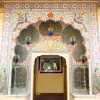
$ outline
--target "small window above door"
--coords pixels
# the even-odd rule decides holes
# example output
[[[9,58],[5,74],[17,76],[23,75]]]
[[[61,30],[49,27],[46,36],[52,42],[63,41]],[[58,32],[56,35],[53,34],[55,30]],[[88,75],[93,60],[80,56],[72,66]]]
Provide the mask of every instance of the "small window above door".
[[[54,55],[44,55],[40,57],[39,62],[39,69],[40,73],[61,73],[62,71],[62,61],[60,56]]]

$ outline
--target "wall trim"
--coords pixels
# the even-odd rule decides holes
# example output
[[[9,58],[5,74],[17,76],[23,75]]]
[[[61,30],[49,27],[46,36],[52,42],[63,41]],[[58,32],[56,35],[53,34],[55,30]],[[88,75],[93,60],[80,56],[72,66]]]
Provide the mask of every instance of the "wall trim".
[[[35,3],[40,2],[47,2],[45,3],[52,2],[67,2],[65,3],[69,2],[67,3],[74,2],[83,2],[96,3],[99,1],[95,0],[87,0],[89,1],[85,0],[66,0],[68,1],[64,0],[49,0],[51,1],[45,0],[37,0],[39,1],[35,0],[5,0],[2,2],[7,3],[13,3],[11,2],[15,3],[13,2],[17,3],[16,2],[21,3],[25,3],[29,2],[27,3],[31,2],[29,3],[33,2],[37,2]]]

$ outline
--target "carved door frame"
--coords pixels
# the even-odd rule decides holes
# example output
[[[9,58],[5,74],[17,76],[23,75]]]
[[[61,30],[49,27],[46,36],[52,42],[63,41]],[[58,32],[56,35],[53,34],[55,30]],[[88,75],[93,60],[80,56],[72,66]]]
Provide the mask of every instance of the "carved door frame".
[[[33,98],[34,94],[33,96],[34,92],[33,89],[34,91],[34,68],[35,60],[38,56],[45,55],[57,55],[62,57],[65,58],[67,67],[66,70],[66,82],[63,83],[67,83],[66,88],[67,88],[66,93],[66,97],[67,95],[66,100],[70,100],[70,87],[69,83],[70,85],[69,81],[70,83],[69,78],[70,80],[69,73],[70,72],[69,69],[70,64],[69,61],[69,55],[65,53],[32,53],[31,60],[31,78],[30,91],[31,95],[30,96],[30,100],[34,100],[34,96]]]

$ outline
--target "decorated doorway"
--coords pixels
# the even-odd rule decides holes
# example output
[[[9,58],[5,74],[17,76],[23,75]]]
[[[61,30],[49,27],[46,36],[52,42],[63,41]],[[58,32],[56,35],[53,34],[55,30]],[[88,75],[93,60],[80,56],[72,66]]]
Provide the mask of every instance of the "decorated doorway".
[[[33,93],[34,97],[33,95],[34,100],[50,100],[48,99],[57,100],[66,100],[67,96],[67,80],[66,82],[67,72],[66,74],[67,70],[65,69],[67,69],[66,60],[65,58],[58,55],[40,55],[42,56],[38,56],[35,60],[34,69],[34,91],[33,89],[34,93],[33,91],[34,95]]]
[[[35,93],[33,88],[32,87],[34,83],[34,77],[35,78],[33,74],[34,70],[32,69],[34,64],[33,59],[34,58],[38,58],[37,56],[45,55],[52,55],[58,53],[59,56],[66,58],[66,55],[69,56],[69,59],[65,60],[70,62],[70,66],[67,61],[67,69],[69,65],[71,70],[70,77],[70,79],[66,79],[71,82],[66,85],[70,84],[70,87],[68,85],[68,93],[67,97],[71,94],[81,95],[86,94],[90,94],[93,92],[92,89],[92,84],[91,75],[92,73],[89,74],[88,69],[91,73],[91,68],[96,65],[92,65],[92,61],[94,61],[94,58],[92,56],[95,53],[93,47],[91,43],[95,44],[96,43],[96,39],[95,35],[96,31],[96,22],[95,5],[92,3],[74,3],[76,2],[68,3],[63,2],[59,3],[55,3],[52,5],[54,3],[50,3],[32,3],[23,4],[25,3],[15,5],[12,3],[5,5],[6,12],[5,13],[5,21],[6,21],[4,25],[5,26],[4,37],[8,38],[7,44],[12,44],[8,46],[4,44],[6,44],[6,38],[3,39],[3,44],[2,53],[1,54],[3,58],[2,63],[4,71],[5,79],[5,83],[9,82],[9,86],[4,87],[5,84],[3,84],[4,89],[2,89],[2,90],[4,94],[8,94],[25,95],[30,94],[31,98],[30,100],[33,100]],[[48,75],[50,74],[48,73],[54,73],[50,68],[49,71],[43,67],[44,70],[39,71],[43,76],[44,72]],[[9,76],[6,76],[6,73],[10,73]],[[8,53],[6,57],[2,55],[5,54]],[[15,77],[18,76],[18,75],[23,77]],[[33,81],[33,82],[30,86],[31,81]],[[7,62],[5,62],[5,59],[7,59]],[[7,68],[6,65],[10,65]],[[30,70],[32,70],[32,73],[30,73]],[[67,71],[67,76],[69,75]],[[58,74],[59,72],[55,74],[59,75]],[[8,54],[12,54],[11,56]],[[90,56],[91,55],[91,58],[89,58]],[[91,10],[94,9],[93,11]],[[64,54],[65,56],[62,55]],[[70,92],[69,91],[70,88]]]
[[[68,98],[69,98],[66,91],[68,91],[67,88],[68,83],[66,83],[66,79],[67,75],[66,71],[66,67],[62,67],[65,66],[66,66],[66,61],[60,56],[55,55],[53,54],[58,53],[61,55],[66,54],[67,56],[69,55],[71,59],[71,61],[70,63],[73,62],[84,65],[89,63],[86,55],[86,48],[84,38],[82,35],[80,30],[76,28],[71,24],[70,23],[66,23],[62,20],[58,19],[60,20],[53,19],[54,17],[54,13],[51,11],[50,10],[47,14],[48,19],[44,20],[40,19],[38,21],[34,23],[26,23],[22,24],[22,26],[25,25],[25,26],[22,30],[21,29],[19,34],[16,38],[15,54],[13,58],[13,63],[16,67],[17,64],[24,64],[24,63],[28,64],[32,58],[30,58],[30,56],[34,57],[34,58],[38,56],[37,54],[39,53],[40,54],[38,58],[36,58],[34,68],[35,75],[31,74],[31,79],[34,76],[33,82],[33,84],[31,84],[31,86],[34,84],[31,93],[34,93],[30,96],[33,97],[32,100],[40,100],[42,97],[43,99],[44,100],[49,98],[53,99],[54,98],[58,100],[60,99],[65,100]],[[81,88],[84,88],[84,91],[81,92],[88,93],[88,81],[88,77],[85,81],[84,84],[87,84],[87,85],[81,85],[83,84],[82,82],[84,79],[84,77],[83,77],[79,79],[80,80],[75,84],[79,84],[80,86],[81,87],[76,91],[80,92]],[[58,80],[50,80],[56,76],[58,79],[59,73],[62,75],[62,79],[61,83],[58,82]],[[54,82],[55,86],[53,86],[53,83],[50,87],[52,88],[49,88],[46,84],[48,81]],[[58,83],[62,85],[57,86]],[[42,55],[43,52],[44,54],[44,56],[40,56]],[[42,85],[39,83],[44,82]],[[34,64],[34,62],[32,63],[31,61],[31,64]],[[68,62],[70,59],[67,59]],[[35,53],[34,54],[34,55],[31,54]],[[43,63],[44,60],[44,65]],[[13,90],[16,88],[12,89]],[[48,52],[48,56],[47,54]],[[53,60],[53,64],[52,62]]]

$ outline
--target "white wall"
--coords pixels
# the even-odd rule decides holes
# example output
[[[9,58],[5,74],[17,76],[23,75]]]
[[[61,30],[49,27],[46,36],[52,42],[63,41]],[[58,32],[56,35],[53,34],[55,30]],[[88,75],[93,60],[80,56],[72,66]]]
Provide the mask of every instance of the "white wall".
[[[3,31],[3,23],[4,13],[3,9],[0,8],[0,48],[2,48],[2,43],[1,42]],[[28,97],[22,96],[17,96],[19,97],[13,96],[2,96],[4,95],[0,96],[0,100],[28,100]]]
[[[99,6],[97,10],[98,18],[98,24],[99,34],[99,38],[100,36],[100,8]]]
[[[100,96],[74,96],[74,99],[72,98],[74,100],[100,100]],[[28,98],[27,97],[23,97],[9,96],[0,96],[0,100],[28,100]],[[1,37],[3,33],[2,31],[3,27],[3,16],[4,14],[1,8],[0,11],[0,49],[2,44],[1,41]],[[98,22],[99,34],[100,32],[100,8],[99,6],[98,13]]]
[[[100,100],[100,96],[78,96],[74,97],[74,99],[72,100]]]
[[[28,98],[26,97],[22,97],[10,96],[0,96],[0,100],[28,100]]]
[[[4,12],[3,14],[3,9],[0,9],[0,49],[2,44],[1,43],[2,34],[3,32],[2,33],[3,29],[3,18]]]
[[[74,100],[100,100],[100,96],[98,95],[94,96],[73,96],[74,98]],[[98,18],[98,28],[99,30],[98,29],[99,33],[99,37],[100,35],[100,6],[97,10]]]

